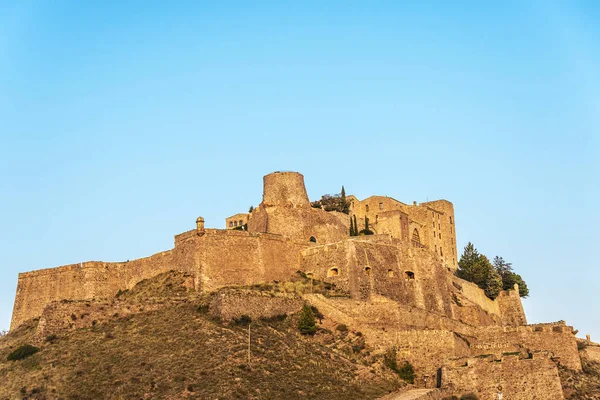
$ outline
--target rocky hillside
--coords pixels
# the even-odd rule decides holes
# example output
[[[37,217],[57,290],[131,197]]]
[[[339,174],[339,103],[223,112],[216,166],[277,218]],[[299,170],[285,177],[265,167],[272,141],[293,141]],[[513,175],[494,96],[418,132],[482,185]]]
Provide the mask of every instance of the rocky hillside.
[[[244,319],[224,324],[208,312],[208,299],[191,291],[188,278],[176,273],[169,273],[141,283],[135,288],[102,305],[109,317],[92,321],[87,327],[74,326],[56,334],[40,337],[39,321],[32,321],[0,339],[0,399],[304,399],[363,399],[376,398],[406,385],[382,362],[382,356],[371,354],[360,332],[353,332],[345,327],[336,328],[323,321],[313,337],[299,334],[297,314],[267,319],[249,321]],[[12,352],[27,343],[39,348],[37,353],[20,360],[7,360]],[[110,307],[118,303],[119,309],[136,310],[128,314],[112,313]],[[160,307],[145,311],[143,305],[146,301]],[[250,322],[250,359],[248,353],[248,326]],[[74,322],[81,321],[82,316],[72,315]]]

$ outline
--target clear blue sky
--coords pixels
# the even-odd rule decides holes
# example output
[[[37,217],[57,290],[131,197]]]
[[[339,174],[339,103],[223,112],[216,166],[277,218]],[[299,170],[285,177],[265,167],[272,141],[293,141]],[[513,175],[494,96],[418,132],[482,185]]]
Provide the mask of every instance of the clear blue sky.
[[[204,216],[209,227],[224,227],[224,218],[261,202],[262,175],[277,170],[295,170],[304,173],[310,198],[339,191],[341,185],[361,199],[373,194],[388,195],[406,202],[446,198],[455,204],[459,251],[470,240],[487,256],[503,255],[528,282],[532,296],[524,303],[530,323],[563,319],[600,342],[600,265],[598,261],[600,174],[600,8],[596,1],[323,2],[81,1],[0,1],[0,313],[0,330],[9,326],[18,272],[89,260],[121,261],[149,255],[172,247],[174,234],[191,229],[198,214]]]

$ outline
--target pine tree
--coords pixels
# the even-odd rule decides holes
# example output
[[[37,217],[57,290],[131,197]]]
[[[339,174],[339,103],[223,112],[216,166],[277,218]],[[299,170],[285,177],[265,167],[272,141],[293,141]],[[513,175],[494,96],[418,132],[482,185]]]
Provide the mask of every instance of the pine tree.
[[[349,214],[349,203],[347,202],[345,190],[344,186],[342,186],[341,193],[341,200],[340,198],[341,206],[341,211],[346,214]]]
[[[493,300],[498,296],[503,286],[503,282],[501,277],[499,273],[495,269],[491,268],[488,272],[484,282],[483,288],[485,293],[487,297]]]
[[[304,304],[303,308],[302,308],[298,324],[298,328],[302,334],[310,335],[314,335],[316,331],[316,323],[315,316],[311,308],[308,304]]]
[[[474,267],[480,256],[477,250],[470,241],[465,247],[458,263],[458,269],[456,275],[461,278],[468,281],[474,282]]]

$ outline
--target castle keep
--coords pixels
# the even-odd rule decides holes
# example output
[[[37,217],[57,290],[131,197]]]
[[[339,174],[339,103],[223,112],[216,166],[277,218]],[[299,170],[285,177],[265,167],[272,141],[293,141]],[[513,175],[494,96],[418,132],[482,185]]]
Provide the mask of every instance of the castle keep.
[[[563,323],[528,325],[517,289],[502,292],[495,300],[488,299],[480,288],[455,276],[458,260],[456,244],[456,222],[452,203],[445,200],[406,204],[389,197],[373,196],[363,200],[348,195],[349,214],[311,207],[302,175],[295,172],[275,172],[265,176],[262,202],[248,213],[236,214],[226,219],[226,229],[206,229],[202,216],[197,219],[195,229],[176,235],[173,249],[128,262],[86,262],[19,274],[11,328],[16,328],[26,320],[39,317],[59,301],[109,298],[143,280],[174,269],[189,274],[197,291],[210,292],[227,286],[243,286],[274,281],[285,281],[299,271],[317,280],[331,283],[349,295],[341,298],[326,298],[320,295],[305,295],[305,299],[330,318],[361,331],[370,344],[383,348],[396,347],[400,358],[410,361],[415,367],[420,384],[426,386],[453,386],[465,390],[491,394],[500,381],[511,399],[547,398],[563,399],[556,367],[558,363],[575,370],[581,370],[573,329]],[[350,219],[356,217],[359,226],[366,226],[375,234],[364,236],[349,236]],[[531,375],[534,388],[522,377]]]

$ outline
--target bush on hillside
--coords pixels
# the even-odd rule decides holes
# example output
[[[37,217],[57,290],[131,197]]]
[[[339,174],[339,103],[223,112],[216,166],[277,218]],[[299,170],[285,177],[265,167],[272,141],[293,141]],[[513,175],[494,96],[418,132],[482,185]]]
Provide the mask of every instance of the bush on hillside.
[[[7,360],[10,361],[22,360],[33,355],[39,351],[40,349],[37,347],[30,345],[26,344],[21,346],[12,352],[8,355]]]
[[[316,331],[316,323],[315,316],[311,308],[308,304],[304,304],[304,305],[301,311],[299,320],[298,324],[298,328],[302,334],[309,335],[313,335]]]

